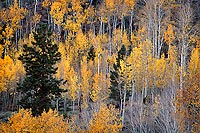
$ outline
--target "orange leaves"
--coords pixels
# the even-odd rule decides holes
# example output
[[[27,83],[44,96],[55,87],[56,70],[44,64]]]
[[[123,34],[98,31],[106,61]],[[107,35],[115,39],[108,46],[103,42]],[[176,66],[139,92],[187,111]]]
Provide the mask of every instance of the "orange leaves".
[[[0,34],[0,42],[3,42],[3,44],[0,44],[0,45],[4,46],[2,47],[7,49],[5,50],[11,50],[7,48],[9,47],[7,46],[11,45],[11,40],[14,36],[15,31],[20,28],[21,28],[20,23],[19,25],[20,20],[24,18],[26,16],[27,10],[24,8],[19,7],[18,2],[17,0],[14,0],[14,4],[9,7],[9,9],[4,9],[0,10],[0,18],[2,21],[0,23],[0,30],[2,30],[2,34]],[[3,28],[5,25],[5,29]]]
[[[135,4],[135,0],[124,0],[124,4],[130,8],[133,9],[133,8]]]
[[[66,74],[70,69],[70,59],[69,61],[66,57],[66,53],[64,44],[60,43],[59,45],[59,49],[58,50],[61,54],[61,62],[60,60],[57,64],[58,69],[56,75],[57,78],[59,79],[63,79],[65,81],[68,75]],[[64,89],[65,89],[66,86],[60,86]]]
[[[141,48],[139,48],[135,47],[135,49],[134,47],[129,58],[129,59],[132,64],[132,68],[131,66],[133,79],[135,82],[135,88],[137,89],[141,89],[143,85],[144,79],[143,80],[144,76],[143,77],[144,73],[144,67],[142,57],[142,53]]]
[[[22,109],[17,113],[16,113],[10,118],[8,123],[4,123],[1,125],[0,126],[0,130],[2,133],[6,133],[17,132],[15,133],[24,132],[34,133],[49,132],[57,133],[64,132],[70,132],[70,127],[68,121],[63,120],[63,116],[59,116],[57,112],[56,111],[52,111],[51,109],[47,112],[44,111],[41,116],[35,117],[33,117],[31,112],[30,110],[26,110]],[[72,133],[72,130],[71,131]]]
[[[93,115],[93,119],[91,119],[89,124],[89,128],[84,130],[84,131],[79,129],[75,124],[73,119],[69,120],[63,118],[63,116],[58,114],[57,112],[50,109],[48,112],[44,111],[41,115],[42,116],[32,116],[31,110],[28,110],[20,109],[18,113],[12,114],[14,115],[10,117],[8,122],[6,123],[0,123],[0,132],[3,133],[11,133],[13,132],[18,133],[22,132],[37,133],[42,133],[46,132],[51,133],[71,133],[79,131],[87,132],[90,133],[103,132],[108,133],[106,132],[111,132],[115,133],[121,131],[122,126],[120,117],[118,115],[119,111],[114,108],[114,106],[110,106],[108,107],[104,104],[102,104],[100,110],[94,113]]]
[[[12,38],[13,36],[14,31],[13,30],[11,27],[7,26],[6,25],[5,32],[3,30],[2,35],[5,36],[7,38]]]
[[[65,47],[65,45],[61,43],[59,45],[59,50],[58,50],[61,54],[61,61],[57,63],[58,68],[56,76],[59,79],[63,79],[64,82],[65,83],[61,85],[61,89],[62,87],[65,91],[67,88],[68,92],[67,93],[69,97],[72,101],[75,101],[77,99],[79,90],[78,82],[78,78],[77,73],[74,69],[75,68],[71,65],[72,63],[72,56],[70,59],[70,56],[66,57],[66,52],[67,54]]]
[[[125,46],[127,50],[128,49],[130,45],[130,41],[129,40],[126,32],[124,32],[122,36],[122,42]]]
[[[46,8],[47,8],[52,4],[51,0],[45,0],[42,2],[42,6]]]
[[[66,3],[62,1],[56,1],[52,3],[51,8],[50,14],[54,20],[55,24],[60,25],[63,23],[63,19],[64,15],[66,12]]]
[[[87,58],[88,57],[83,56],[81,63],[81,82],[80,84],[82,97],[83,99],[83,104],[84,108],[88,106],[88,98],[91,87],[90,81],[92,74],[91,70],[88,69]]]
[[[84,0],[83,2],[79,0],[71,0],[73,1],[68,1],[70,5],[69,7],[68,5],[67,11],[69,12],[68,15],[68,16],[65,21],[64,28],[65,29],[66,29],[72,32],[76,32],[81,29],[81,25],[84,21],[85,22],[87,16],[86,11],[88,9],[85,9],[81,6],[85,4],[86,5],[86,3],[84,3]]]
[[[113,11],[114,10],[115,2],[114,0],[105,0],[105,2],[106,8],[110,10],[111,11]]]
[[[84,53],[85,50],[88,49],[89,43],[88,45],[88,40],[85,34],[83,34],[82,30],[79,30],[77,33],[77,35],[75,39],[75,40],[74,44],[75,43],[76,52],[83,53]]]
[[[122,127],[121,120],[119,116],[118,115],[119,111],[114,108],[114,106],[110,106],[108,107],[104,104],[102,104],[99,110],[100,111],[95,112],[93,115],[93,119],[90,120],[89,127],[89,133],[98,133],[96,132],[106,133],[110,132],[115,133],[120,132]]]
[[[110,85],[110,81],[109,76],[103,75],[103,73],[98,74],[97,72],[93,77],[93,88],[90,93],[90,98],[91,98],[93,102],[101,101],[109,97],[110,90],[109,89]]]
[[[20,8],[18,4],[17,0],[14,0],[14,5],[10,6],[9,10],[10,8],[8,15],[8,20],[11,20],[11,24],[12,28],[17,29],[15,28],[19,28],[19,24],[20,20],[24,18],[27,13],[27,10],[24,8]]]
[[[172,44],[175,38],[174,29],[173,31],[173,26],[170,24],[169,24],[166,31],[165,31],[164,35],[164,39],[167,44],[170,45]]]
[[[0,58],[0,93],[1,91],[5,91],[7,88],[8,90],[7,85],[9,84],[11,85],[13,81],[14,81],[16,77],[15,78],[16,74],[15,76],[16,70],[16,65],[15,65],[13,60],[8,56],[5,56],[4,59]]]
[[[124,81],[127,88],[126,88],[124,89],[128,89],[128,87],[131,87],[129,86],[131,83],[131,81],[133,77],[133,75],[131,63],[132,60],[129,58],[127,60],[126,58],[124,62],[124,60],[120,60],[120,64],[119,75],[122,81]]]
[[[105,0],[105,7],[107,10],[108,14],[116,12],[116,10],[118,10],[117,12],[119,12],[124,15],[128,14],[127,13],[132,11],[135,5],[135,0]]]
[[[37,13],[36,12],[32,18],[33,23],[36,24],[40,22],[41,16],[41,15]]]
[[[200,50],[199,48],[195,48],[192,53],[188,68],[188,80],[186,84],[185,98],[184,102],[187,104],[189,119],[191,121],[192,125],[192,131],[195,132],[199,132],[200,130],[200,124],[199,126],[200,120],[200,115],[199,117],[200,112],[199,107],[200,109]]]
[[[5,31],[3,31],[1,36],[2,36],[0,39],[2,38],[3,39],[3,44],[2,44],[4,47],[7,47],[7,46],[11,45],[10,39],[14,37],[13,35],[14,34],[14,31],[13,28],[10,27],[8,25],[6,26]],[[4,39],[3,38],[4,38]]]
[[[39,133],[44,132],[51,132],[55,133],[66,132],[69,128],[68,123],[64,121],[63,116],[59,116],[57,112],[50,109],[48,112],[45,112],[45,111],[40,115],[42,116],[36,117],[37,123],[36,122],[36,127],[35,131]]]
[[[8,123],[4,123],[1,125],[0,126],[2,128],[2,132],[4,133],[17,132],[15,133],[24,132],[29,132],[34,129],[31,127],[34,127],[36,123],[36,120],[31,116],[31,112],[23,109],[18,113],[14,114],[10,119],[9,117],[9,121]]]
[[[177,109],[177,122],[178,122],[180,126],[181,124],[180,131],[184,131],[187,128],[185,124],[188,123],[190,126],[191,124],[191,131],[194,132],[198,132],[200,131],[200,127],[199,125],[200,119],[199,115],[200,111],[199,109],[200,105],[200,77],[200,53],[199,48],[195,48],[192,53],[188,68],[188,72],[187,79],[185,83],[185,87],[184,90],[182,90],[180,89],[177,93],[176,105]]]
[[[200,73],[200,48],[195,48],[192,52],[191,59],[189,64],[188,71],[191,76],[195,74]]]
[[[66,85],[67,83],[68,94],[71,100],[74,101],[78,98],[79,87],[78,84],[78,78],[77,74],[73,68],[72,66],[71,69],[67,72],[68,78],[67,77],[67,81]]]
[[[167,76],[166,69],[166,64],[167,66],[166,61],[163,54],[162,57],[160,59],[156,59],[155,69],[156,79],[156,86],[159,88],[164,88],[166,85],[166,74]]]

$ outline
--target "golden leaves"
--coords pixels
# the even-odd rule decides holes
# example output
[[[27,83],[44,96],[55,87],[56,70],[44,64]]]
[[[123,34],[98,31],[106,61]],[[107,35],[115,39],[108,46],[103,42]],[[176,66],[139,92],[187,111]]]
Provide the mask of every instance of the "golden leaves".
[[[85,56],[82,57],[81,66],[81,78],[80,87],[83,100],[83,105],[85,109],[88,105],[88,101],[87,97],[88,98],[91,87],[90,79],[92,75],[92,73],[90,69],[88,67],[87,61],[87,57]]]
[[[10,25],[13,29],[20,28],[19,25],[20,20],[24,18],[27,13],[27,10],[24,8],[20,8],[18,4],[18,1],[16,0],[14,0],[14,5],[10,6],[9,9],[7,21],[8,20],[10,21],[11,19],[11,25]]]
[[[175,38],[174,29],[173,31],[173,27],[170,23],[167,27],[167,29],[164,34],[164,39],[167,44],[170,45],[172,44]]]
[[[105,4],[106,8],[112,11],[114,10],[115,2],[114,0],[105,0]]]
[[[108,133],[106,132],[111,132],[115,133],[121,131],[122,126],[121,122],[121,118],[119,116],[119,111],[116,109],[111,104],[108,108],[105,104],[102,104],[99,111],[97,111],[93,114],[93,118],[90,120],[89,124],[89,128],[84,130],[80,130],[75,124],[73,119],[67,120],[69,119],[64,119],[63,116],[58,114],[58,112],[54,111],[51,108],[48,112],[44,111],[41,115],[42,116],[32,116],[31,110],[20,109],[18,113],[14,113],[8,120],[10,120],[6,123],[0,123],[0,132],[5,133],[9,133],[14,132],[18,133],[22,132],[37,133],[42,133],[46,132],[53,133],[71,133],[79,131],[93,133],[99,132],[103,132]]]
[[[0,58],[0,92],[3,91],[4,91],[8,89],[8,86],[6,85],[10,84],[11,85],[13,81],[14,81],[16,77],[15,72],[16,74],[16,65],[15,65],[13,60],[8,56],[5,56],[4,59]]]
[[[11,27],[7,26],[6,25],[5,32],[3,30],[2,35],[5,36],[7,38],[12,38],[13,36],[14,31],[13,30]]]
[[[124,4],[130,8],[131,9],[133,9],[135,5],[135,0],[124,0]]]
[[[76,52],[80,53],[84,53],[85,50],[88,49],[89,44],[88,41],[88,40],[85,34],[83,34],[82,30],[79,30],[77,33],[77,35],[74,42],[75,44]]]
[[[54,20],[55,24],[60,25],[63,23],[63,19],[64,15],[66,12],[66,3],[62,1],[56,1],[52,3],[51,8],[50,14]]]
[[[122,127],[121,120],[119,116],[118,115],[119,111],[114,108],[115,107],[110,105],[108,108],[105,104],[102,104],[99,110],[100,111],[95,112],[93,115],[93,119],[90,120],[89,127],[89,133],[98,133],[96,132],[106,133],[110,132],[115,133],[120,132]]]
[[[130,41],[129,40],[126,32],[124,32],[122,36],[122,42],[125,46],[127,50],[128,49],[130,45]]]
[[[32,116],[31,110],[26,110],[22,109],[17,113],[16,113],[10,118],[8,123],[4,123],[0,125],[0,131],[4,133],[9,133],[14,132],[18,133],[23,132],[36,133],[49,132],[58,133],[63,132],[68,132],[73,131],[69,125],[68,121],[63,119],[63,116],[59,116],[57,112],[52,110],[51,109],[47,112],[44,111],[41,115],[36,117]]]
[[[98,74],[97,72],[93,77],[93,79],[92,77],[93,81],[92,88],[93,88],[90,92],[90,98],[91,98],[93,102],[101,101],[109,97],[110,91],[109,89],[110,85],[110,81],[109,76],[105,75],[103,75],[103,73]]]
[[[12,40],[17,29],[21,28],[20,24],[19,23],[21,19],[25,18],[27,11],[25,8],[19,7],[18,2],[17,0],[14,0],[14,4],[9,7],[9,9],[4,9],[0,10],[0,18],[2,21],[0,23],[0,29],[2,32],[2,34],[0,34],[0,42],[2,42],[2,47],[8,51],[10,50],[9,47],[11,44],[11,38]]]
[[[78,82],[78,78],[77,74],[74,69],[72,66],[71,68],[67,73],[68,77],[67,80],[67,84],[66,82],[68,90],[68,94],[71,100],[74,101],[78,98],[79,87]]]
[[[52,3],[51,0],[45,0],[42,2],[42,6],[46,8],[49,8],[47,7],[51,6]]]
[[[188,70],[189,74],[192,75],[199,73],[200,73],[200,48],[195,48],[192,52],[191,58],[189,63]]]
[[[34,24],[36,24],[40,22],[41,16],[40,14],[36,13],[35,13],[33,17],[32,15],[32,20]]]
[[[166,69],[166,64],[167,66],[166,61],[163,54],[162,57],[160,59],[156,59],[155,69],[156,79],[156,86],[159,88],[164,88],[165,87],[167,83],[166,82],[166,74],[167,76]]]

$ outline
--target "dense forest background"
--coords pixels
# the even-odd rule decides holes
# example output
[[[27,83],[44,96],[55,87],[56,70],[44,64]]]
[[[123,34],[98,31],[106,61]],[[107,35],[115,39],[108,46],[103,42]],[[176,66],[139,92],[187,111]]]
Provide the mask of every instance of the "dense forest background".
[[[4,133],[17,132],[64,132],[87,132],[91,133],[104,132],[200,132],[200,0],[0,0],[0,132]]]

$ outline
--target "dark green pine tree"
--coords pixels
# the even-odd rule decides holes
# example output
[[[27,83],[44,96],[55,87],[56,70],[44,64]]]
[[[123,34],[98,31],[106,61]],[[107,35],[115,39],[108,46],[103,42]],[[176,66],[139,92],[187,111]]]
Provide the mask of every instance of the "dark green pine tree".
[[[52,40],[49,37],[51,36],[52,32],[48,29],[46,24],[39,24],[36,30],[37,31],[33,33],[34,35],[35,42],[32,42],[32,46],[23,45],[23,54],[19,57],[19,61],[20,59],[24,65],[26,73],[26,76],[22,83],[18,85],[18,90],[23,93],[22,94],[22,98],[20,102],[19,103],[23,108],[27,109],[31,108],[32,110],[33,115],[40,115],[44,110],[48,111],[52,107],[51,102],[54,96],[59,96],[62,90],[58,87],[61,81],[56,79],[54,75],[55,74],[56,74],[57,69],[55,66],[56,62],[60,60],[61,59],[61,55],[58,51],[58,47],[56,44],[52,44]]]
[[[121,68],[120,64],[120,60],[125,60],[125,58],[126,58],[130,55],[132,48],[131,46],[128,50],[127,50],[125,46],[123,44],[121,48],[118,52],[118,55],[116,59],[116,63],[113,66],[114,69],[111,71],[110,80],[111,82],[110,91],[111,89],[110,98],[116,101],[114,102],[117,102],[117,106],[121,105],[120,104],[120,102],[123,98],[123,93],[122,90],[120,94],[120,88],[122,89],[124,86],[125,85],[123,81],[119,81],[120,77],[119,73],[119,69]],[[128,100],[128,97],[130,93],[130,91],[127,91],[127,95],[126,100]]]

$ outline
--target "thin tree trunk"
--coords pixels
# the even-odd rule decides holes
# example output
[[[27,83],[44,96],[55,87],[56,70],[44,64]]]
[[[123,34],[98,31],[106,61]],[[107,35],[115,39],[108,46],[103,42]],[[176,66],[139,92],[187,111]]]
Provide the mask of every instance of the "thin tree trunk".
[[[122,128],[124,125],[125,114],[126,100],[126,87],[124,91],[123,102],[122,115]]]
[[[133,90],[135,90],[134,85],[135,84],[133,80],[132,82],[132,86],[131,91],[132,92],[131,97],[131,105],[130,103],[131,107],[129,108],[131,108],[130,113],[130,118],[131,116],[130,120],[131,118],[131,122],[132,124],[134,120],[133,119],[133,107],[134,95],[135,91]],[[134,126],[135,125],[131,124],[133,130],[134,130]]]
[[[66,107],[67,109],[66,104],[66,93],[64,96],[64,114],[66,114]]]
[[[73,113],[74,111],[75,105],[75,101],[74,100],[72,101],[73,107]]]

